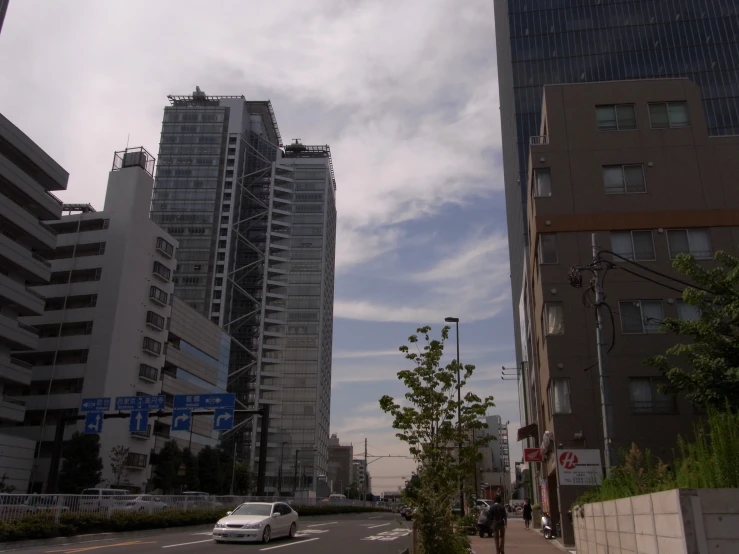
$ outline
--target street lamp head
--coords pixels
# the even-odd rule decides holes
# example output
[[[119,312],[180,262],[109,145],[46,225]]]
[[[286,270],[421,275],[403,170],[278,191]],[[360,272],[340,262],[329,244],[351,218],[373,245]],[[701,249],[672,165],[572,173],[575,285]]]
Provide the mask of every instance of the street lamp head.
[[[445,320],[445,322],[452,323],[457,323],[459,322],[459,318],[451,317],[446,317]]]

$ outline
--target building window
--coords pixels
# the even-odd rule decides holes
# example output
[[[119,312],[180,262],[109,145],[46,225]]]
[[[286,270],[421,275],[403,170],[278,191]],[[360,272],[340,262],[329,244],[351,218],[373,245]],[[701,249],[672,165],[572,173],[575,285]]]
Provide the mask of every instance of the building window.
[[[137,453],[129,452],[126,461],[126,467],[138,468],[142,469],[147,467],[147,455]]]
[[[552,380],[552,386],[549,388],[550,398],[549,398],[552,414],[567,414],[571,413],[569,378],[557,378]]]
[[[225,261],[225,252],[220,252],[218,253],[217,254],[217,261]]]
[[[212,311],[215,315],[216,314],[220,313],[220,303],[215,303],[215,301],[212,305]]]
[[[216,299],[221,299],[221,297],[222,291],[218,290],[213,292],[213,298]]]
[[[664,317],[663,306],[661,300],[635,300],[619,302],[619,308],[622,326],[622,332],[625,334],[631,334],[658,333],[662,332],[660,328]]]
[[[677,229],[677,230],[667,230],[668,245],[671,259],[675,259],[680,254],[689,254],[693,256],[697,259],[712,259],[712,250],[710,238],[710,234],[708,229]]]
[[[227,236],[228,232],[228,228],[221,228],[219,234],[222,238],[223,237]]]
[[[152,311],[147,311],[146,319],[146,323],[151,326],[159,330],[163,330],[165,327],[165,318],[158,314]]]
[[[689,127],[689,118],[686,102],[664,102],[662,103],[653,103],[649,104],[649,110],[651,123],[651,127],[655,129]]]
[[[652,234],[651,231],[625,231],[621,232],[610,232],[612,251],[616,254],[629,260],[646,261],[655,261],[655,253]],[[615,257],[614,262],[623,261]]]
[[[144,337],[143,341],[143,345],[142,347],[144,351],[153,355],[157,356],[161,354],[161,349],[162,345],[161,342],[155,340],[149,337]]]
[[[539,256],[540,264],[554,264],[558,263],[557,252],[557,245],[556,234],[552,233],[542,234],[539,237]]]
[[[674,395],[670,394],[664,394],[659,391],[660,385],[666,384],[666,380],[658,378],[629,378],[629,388],[632,413],[639,414],[671,414],[676,413],[676,399]]]
[[[141,363],[139,369],[139,378],[146,381],[153,382],[157,382],[159,372],[157,368]]]
[[[686,321],[695,321],[700,319],[701,314],[701,310],[697,307],[693,305],[689,304],[681,299],[677,299],[677,303],[678,319]]]
[[[223,274],[224,270],[224,265],[220,265],[220,264],[216,266],[216,273],[219,274]]]
[[[171,277],[171,270],[159,262],[155,260],[153,267],[153,273],[157,276],[166,281],[169,281]]]
[[[221,277],[219,277],[215,279],[215,286],[218,287],[222,286],[223,284],[223,278]]]
[[[168,294],[164,291],[155,286],[151,286],[150,291],[149,298],[155,302],[164,306],[168,305],[167,304],[168,298]]]
[[[110,220],[108,219],[103,219],[102,222],[102,229],[108,229],[109,227]]]
[[[550,168],[540,168],[534,170],[533,176],[534,180],[535,197],[547,197],[551,196],[551,175]]]
[[[603,166],[603,177],[606,194],[643,193],[646,192],[644,173],[642,164],[633,164],[629,165]]]
[[[219,240],[219,248],[224,249],[227,247],[227,241],[225,240]]]
[[[156,249],[164,254],[168,257],[173,257],[174,251],[174,246],[161,237],[158,237],[156,243]]]
[[[228,224],[229,220],[229,217],[227,216],[222,216],[221,219],[221,224]]]
[[[635,108],[633,104],[622,104],[618,105],[604,105],[596,107],[597,128],[601,131],[611,131],[636,130],[637,126]]]
[[[564,321],[563,302],[546,302],[544,307],[545,327],[546,335],[560,335],[564,333]]]

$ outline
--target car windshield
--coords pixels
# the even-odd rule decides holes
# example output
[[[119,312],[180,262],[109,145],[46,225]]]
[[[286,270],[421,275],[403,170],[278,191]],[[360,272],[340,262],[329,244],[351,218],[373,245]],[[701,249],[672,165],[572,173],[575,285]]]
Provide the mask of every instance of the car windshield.
[[[243,504],[234,510],[231,515],[246,515],[269,516],[272,510],[272,505],[268,504]]]

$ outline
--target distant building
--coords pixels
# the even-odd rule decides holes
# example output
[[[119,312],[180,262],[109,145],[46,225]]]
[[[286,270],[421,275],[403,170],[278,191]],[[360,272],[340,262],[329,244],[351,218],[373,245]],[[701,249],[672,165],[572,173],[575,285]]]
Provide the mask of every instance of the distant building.
[[[371,492],[371,477],[367,469],[364,459],[354,459],[352,467],[352,481],[358,484],[360,492]]]
[[[35,292],[46,298],[43,314],[24,318],[24,323],[36,328],[40,338],[34,350],[24,349],[13,353],[19,359],[33,366],[31,383],[14,387],[13,394],[26,400],[27,410],[23,426],[11,428],[6,432],[40,442],[33,469],[32,490],[45,491],[58,417],[78,414],[82,398],[102,397],[166,395],[171,406],[171,395],[225,391],[230,339],[217,326],[172,296],[177,242],[149,219],[154,159],[142,147],[116,153],[109,177],[104,210],[98,213],[89,205],[64,205],[67,215],[47,224],[58,236],[49,285],[36,287]],[[209,422],[195,420],[193,433],[171,433],[169,420],[150,420],[146,429],[129,434],[129,419],[105,419],[100,438],[104,466],[103,484],[128,486],[135,490],[144,490],[151,475],[151,455],[170,437],[196,452],[204,444],[216,445],[216,437]],[[112,447],[123,446],[129,449],[126,471],[119,483],[111,473],[109,458]],[[83,424],[72,420],[64,431],[65,440]]]
[[[32,287],[48,283],[51,277],[51,263],[47,260],[53,255],[57,242],[57,235],[46,223],[60,218],[63,203],[50,192],[67,189],[68,173],[7,119],[0,114],[0,427],[16,426],[23,421],[27,409],[24,400],[14,394],[18,388],[27,387],[32,382],[32,365],[10,354],[12,350],[35,350],[39,344],[38,330],[19,321],[19,317],[43,314],[45,301]],[[0,435],[0,476],[7,475],[6,483],[20,493],[26,493],[30,477],[35,441],[8,434],[3,431]],[[7,3],[0,2],[0,25]]]
[[[329,481],[332,493],[345,494],[345,489],[352,483],[353,459],[353,447],[351,443],[347,444],[342,444],[336,434],[332,434],[328,443]]]
[[[482,431],[483,435],[494,438],[488,444],[479,448],[481,459],[477,464],[478,484],[479,489],[478,494],[485,498],[493,498],[498,490],[504,491],[510,479],[509,451],[507,427],[507,422],[503,422],[501,416],[494,415],[485,417],[485,427]]]

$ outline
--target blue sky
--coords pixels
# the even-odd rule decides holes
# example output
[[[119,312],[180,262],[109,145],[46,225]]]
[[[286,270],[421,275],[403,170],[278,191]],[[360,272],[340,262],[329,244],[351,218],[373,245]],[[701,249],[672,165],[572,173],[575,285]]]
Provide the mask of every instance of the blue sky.
[[[461,318],[461,360],[479,368],[469,385],[479,394],[496,396],[496,412],[511,422],[511,438],[519,424],[515,381],[502,381],[499,367],[515,364],[504,203],[493,12],[490,0],[286,0],[270,3],[254,0],[212,2],[128,0],[125,4],[81,0],[63,3],[38,0],[11,0],[0,41],[0,110],[70,172],[69,191],[60,195],[65,202],[89,202],[101,208],[113,153],[129,144],[157,152],[162,113],[167,94],[189,94],[196,85],[213,96],[243,94],[251,100],[271,99],[285,143],[298,136],[305,143],[331,145],[338,187],[337,264],[331,430],[360,450],[367,437],[370,455],[406,453],[376,401],[384,394],[400,396],[405,392],[394,375],[407,365],[397,349],[418,326],[429,324],[440,330],[445,315]],[[384,458],[370,464],[375,492],[395,489],[415,466],[409,459]],[[514,460],[521,453],[513,444]]]

